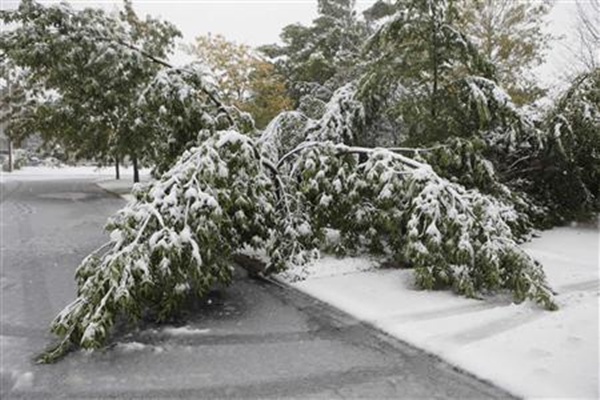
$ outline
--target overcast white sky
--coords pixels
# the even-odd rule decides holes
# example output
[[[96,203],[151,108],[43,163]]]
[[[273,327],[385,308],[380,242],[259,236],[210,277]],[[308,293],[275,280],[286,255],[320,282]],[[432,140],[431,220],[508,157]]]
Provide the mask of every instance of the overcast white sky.
[[[316,15],[316,0],[175,0],[171,1],[159,0],[133,0],[134,6],[140,15],[150,14],[161,17],[172,22],[183,32],[183,43],[189,43],[197,36],[209,33],[222,34],[231,40],[255,46],[279,41],[280,30],[286,25],[298,22],[308,24]],[[567,36],[562,42],[555,43],[548,55],[548,63],[535,71],[545,83],[553,85],[572,67],[573,61],[572,49],[576,40],[574,29],[576,8],[575,0],[555,0],[555,5],[549,18],[549,27],[555,34]],[[80,1],[70,1],[75,7],[100,6],[109,9],[119,6],[122,1],[115,0],[93,1]],[[20,2],[16,0],[0,0],[0,8],[13,8]],[[357,0],[359,12],[368,7],[375,0]],[[177,63],[183,62],[186,57],[180,51],[172,60]],[[41,1],[46,4],[57,1]]]

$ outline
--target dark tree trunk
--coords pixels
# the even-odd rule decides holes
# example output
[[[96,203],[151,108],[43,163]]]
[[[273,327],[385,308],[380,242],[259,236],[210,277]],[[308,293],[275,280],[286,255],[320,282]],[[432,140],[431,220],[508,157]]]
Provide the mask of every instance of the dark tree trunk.
[[[14,167],[13,150],[12,140],[9,139],[8,142],[8,172],[13,172]]]
[[[120,180],[120,167],[119,158],[117,157],[115,157],[115,174],[116,180]]]
[[[132,157],[133,169],[133,181],[134,183],[138,183],[140,181],[139,176],[138,161],[136,156],[134,156]]]
[[[437,10],[434,10],[434,14],[432,16],[432,61],[433,83],[431,102],[431,113],[433,122],[435,123],[437,115],[437,103],[438,81],[438,67],[439,69],[438,54],[437,31],[439,28],[436,20],[437,16],[436,14]]]

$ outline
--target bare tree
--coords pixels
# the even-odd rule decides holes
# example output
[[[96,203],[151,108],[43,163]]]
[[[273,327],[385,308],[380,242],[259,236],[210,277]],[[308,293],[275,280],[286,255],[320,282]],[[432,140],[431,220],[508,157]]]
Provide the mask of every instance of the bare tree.
[[[579,53],[577,55],[583,65],[588,71],[600,67],[600,0],[577,0],[577,33],[580,43]]]

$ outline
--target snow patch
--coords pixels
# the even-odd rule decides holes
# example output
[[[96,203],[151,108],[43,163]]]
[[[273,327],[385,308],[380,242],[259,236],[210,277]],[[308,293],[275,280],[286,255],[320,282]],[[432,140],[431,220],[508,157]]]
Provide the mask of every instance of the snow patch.
[[[222,132],[220,137],[216,144],[216,147],[222,147],[228,144],[234,144],[242,142],[242,143],[248,141],[248,136],[243,135],[236,131],[231,130]]]
[[[13,378],[15,381],[12,390],[15,391],[33,388],[34,375],[32,371],[23,372],[13,371]]]
[[[113,167],[79,166],[47,167],[45,166],[27,166],[12,172],[0,171],[0,182],[23,181],[53,180],[76,179],[85,179],[83,180],[98,179],[108,180],[112,183],[107,183],[107,185],[113,185],[119,188],[124,185],[131,189],[132,183],[133,169],[129,167],[121,167],[121,173],[122,179],[118,180],[111,180],[114,176],[115,172]],[[145,178],[149,177],[150,169],[141,169],[140,176]],[[108,186],[106,189],[111,190]]]
[[[288,270],[278,275],[278,278],[288,283],[306,279],[316,279],[354,274],[362,272],[374,270],[377,266],[375,261],[365,257],[355,257],[337,258],[333,256],[324,256],[317,261]]]
[[[167,335],[176,336],[183,336],[204,335],[210,333],[210,329],[200,329],[192,328],[188,326],[184,326],[182,327],[176,327],[178,328],[172,327],[165,328],[161,331]]]
[[[143,343],[132,341],[134,342],[117,343],[115,347],[116,350],[124,353],[128,353],[144,351],[151,351],[155,353],[162,353],[164,350],[164,348],[160,346],[148,345]]]

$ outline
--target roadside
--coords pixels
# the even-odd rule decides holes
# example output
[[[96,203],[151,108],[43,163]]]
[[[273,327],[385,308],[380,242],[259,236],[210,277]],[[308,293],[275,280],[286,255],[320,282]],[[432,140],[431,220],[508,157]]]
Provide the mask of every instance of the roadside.
[[[96,184],[101,188],[106,191],[119,196],[123,198],[128,201],[130,201],[134,198],[131,194],[132,189],[134,184],[130,176],[122,177],[118,180],[113,177],[111,178],[103,178],[96,181]],[[150,171],[145,169],[140,171],[140,183],[142,184],[147,182],[151,179]]]
[[[133,186],[133,168],[121,166],[120,179],[115,179],[114,167],[78,166],[27,166],[12,172],[0,171],[0,183],[2,184],[37,181],[49,181],[79,179],[80,180],[93,180],[102,189],[108,192],[123,198],[128,201],[134,198],[130,193]],[[150,169],[140,169],[140,179],[141,183],[149,181],[151,177],[150,173]]]
[[[557,293],[556,299],[561,309],[555,312],[545,311],[530,303],[514,305],[509,297],[499,296],[483,300],[466,299],[445,291],[433,292],[417,290],[413,284],[412,270],[384,269],[378,268],[377,261],[366,258],[351,258],[339,259],[325,257],[295,274],[307,278],[294,282],[292,273],[278,279],[297,289],[337,308],[399,339],[438,356],[450,363],[519,396],[528,397],[581,398],[599,398],[599,266],[600,230],[596,227],[565,227],[543,232],[540,237],[524,245],[525,250],[542,263],[550,284]]]
[[[121,180],[114,179],[114,167],[78,166],[25,166],[12,172],[0,171],[0,183],[19,181],[50,181],[61,180],[84,179],[94,179],[104,182],[117,182],[121,184],[124,190],[130,190],[132,186],[133,169],[130,167],[121,167]],[[140,179],[143,181],[149,179],[150,173],[150,169],[140,169]]]
[[[50,166],[26,166],[12,172],[0,171],[0,183],[19,181],[43,181],[73,179],[109,179],[114,176],[114,170],[111,168],[100,168],[93,166],[58,166],[54,167]]]

